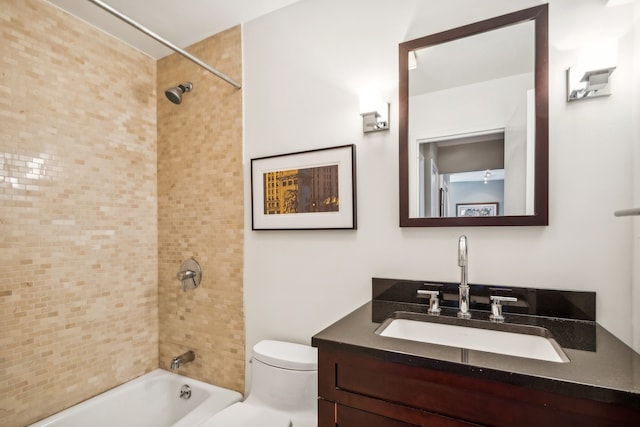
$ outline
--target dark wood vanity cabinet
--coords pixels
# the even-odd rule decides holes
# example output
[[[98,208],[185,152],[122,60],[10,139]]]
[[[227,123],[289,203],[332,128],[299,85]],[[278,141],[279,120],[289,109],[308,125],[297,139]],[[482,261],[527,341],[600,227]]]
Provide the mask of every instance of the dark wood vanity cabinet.
[[[319,427],[405,427],[426,426],[447,427],[480,426],[510,427],[571,426],[640,426],[639,412],[627,407],[557,394],[446,372],[407,365],[331,348],[325,348],[319,345]]]
[[[373,427],[408,427],[431,426],[456,427],[462,427],[477,426],[477,424],[473,424],[431,414],[424,414],[429,421],[425,421],[418,424],[406,422],[343,405],[324,400],[320,400],[321,404],[319,410],[321,414],[320,419],[319,427],[350,426]]]

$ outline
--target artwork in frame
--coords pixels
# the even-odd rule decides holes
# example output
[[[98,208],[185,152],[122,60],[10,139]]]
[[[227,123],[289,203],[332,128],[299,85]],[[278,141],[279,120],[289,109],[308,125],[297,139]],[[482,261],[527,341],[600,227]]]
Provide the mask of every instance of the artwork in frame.
[[[252,230],[298,230],[321,229],[356,229],[355,166],[355,145],[340,146],[251,159]]]
[[[498,202],[490,202],[488,203],[464,203],[456,204],[456,211],[458,217],[479,217],[498,216]]]

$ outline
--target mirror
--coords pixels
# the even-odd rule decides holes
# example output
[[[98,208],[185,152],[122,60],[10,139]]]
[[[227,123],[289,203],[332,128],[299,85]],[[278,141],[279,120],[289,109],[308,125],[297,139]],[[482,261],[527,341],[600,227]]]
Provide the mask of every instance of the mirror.
[[[399,81],[400,223],[401,227],[548,225],[548,6],[542,5],[402,43],[399,47]]]

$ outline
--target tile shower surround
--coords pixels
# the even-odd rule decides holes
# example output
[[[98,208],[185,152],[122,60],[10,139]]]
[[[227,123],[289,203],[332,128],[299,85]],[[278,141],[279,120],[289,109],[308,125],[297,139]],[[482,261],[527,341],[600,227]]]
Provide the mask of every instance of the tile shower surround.
[[[244,370],[245,366],[243,296],[243,177],[242,154],[242,92],[177,54],[158,60],[157,83],[158,187],[159,306],[160,318],[159,337],[160,367],[167,368],[171,358],[191,349],[196,353],[196,360],[180,368],[182,374],[244,393]],[[239,82],[241,75],[241,33],[239,25],[189,47],[190,52]],[[193,256],[202,266],[202,282],[199,288],[184,292],[175,277],[183,260]],[[164,89],[188,82],[193,82],[193,91],[184,94],[181,105],[172,104],[164,95]]]
[[[0,124],[0,396],[0,425],[7,427],[22,426],[157,367],[158,344],[157,297],[156,157],[155,62],[41,1],[4,1],[0,10]]]
[[[175,169],[159,168],[157,143],[188,137],[195,144],[213,144],[222,160],[207,166],[226,179],[241,175],[239,152],[241,144],[240,101],[227,94],[216,102],[230,102],[228,111],[220,114],[236,115],[215,139],[210,136],[224,118],[212,114],[207,104],[194,122],[181,118],[182,122],[199,129],[185,136],[178,121],[165,119],[177,111],[157,108],[156,83],[164,88],[190,78],[203,95],[213,89],[215,77],[204,75],[171,58],[159,63],[40,0],[7,0],[0,9],[0,123],[3,131],[0,137],[0,426],[21,427],[165,364],[158,354],[172,354],[191,343],[200,359],[181,373],[243,390],[244,354],[241,271],[242,217],[210,193],[221,190],[229,206],[236,201],[226,193],[236,191],[232,184],[222,189],[206,182],[207,194],[197,223],[189,223],[192,235],[207,236],[207,248],[197,247],[192,254],[179,231],[184,213],[173,215],[163,208],[177,204],[165,186],[159,198],[157,182],[168,183]],[[224,57],[221,68],[235,76],[240,60],[240,30],[236,29],[197,44],[199,49],[211,52],[204,59]],[[178,296],[179,282],[171,282],[181,258],[194,255],[202,262],[208,280],[197,293]],[[165,252],[158,255],[158,242],[166,241],[167,233],[175,233],[177,247],[169,245]],[[159,323],[197,324],[197,326],[159,332]],[[211,236],[207,229],[224,221],[224,236]],[[158,118],[163,117],[170,129],[156,129]],[[215,204],[215,221],[203,217]],[[211,180],[213,171],[206,171],[198,181]],[[212,160],[206,148],[202,159]],[[159,225],[158,212],[165,215]]]

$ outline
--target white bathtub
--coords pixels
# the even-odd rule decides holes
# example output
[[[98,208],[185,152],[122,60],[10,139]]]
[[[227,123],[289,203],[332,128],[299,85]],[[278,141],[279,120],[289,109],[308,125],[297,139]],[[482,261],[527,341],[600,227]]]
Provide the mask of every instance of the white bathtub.
[[[151,372],[29,426],[32,427],[196,427],[213,414],[236,402],[240,401],[242,397],[240,393],[181,376],[160,369]],[[191,397],[187,399],[180,398],[180,390],[186,383],[191,389]]]

